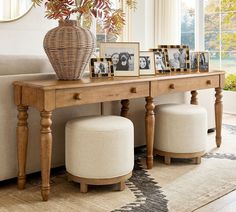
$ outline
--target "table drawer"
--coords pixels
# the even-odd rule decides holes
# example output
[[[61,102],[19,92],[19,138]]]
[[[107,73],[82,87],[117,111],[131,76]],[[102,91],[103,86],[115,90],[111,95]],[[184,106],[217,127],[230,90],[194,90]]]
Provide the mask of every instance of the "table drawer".
[[[156,96],[165,94],[169,94],[173,93],[182,92],[193,90],[197,90],[210,88],[219,87],[219,85],[220,81],[219,76],[206,76],[206,77],[186,78],[178,79],[164,80],[160,80],[151,82],[151,96]]]
[[[114,85],[106,85],[91,87],[77,88],[61,90],[60,89],[56,90],[56,108],[61,107],[77,105],[101,102],[118,100],[125,99],[129,99],[149,96],[149,82],[143,82],[139,83],[133,83]]]

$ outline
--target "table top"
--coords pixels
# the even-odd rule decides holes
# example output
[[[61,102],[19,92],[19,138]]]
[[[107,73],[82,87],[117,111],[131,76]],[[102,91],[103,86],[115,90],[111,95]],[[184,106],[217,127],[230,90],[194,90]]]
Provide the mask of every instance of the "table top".
[[[69,81],[53,79],[45,80],[22,81],[18,81],[14,82],[14,86],[15,85],[30,87],[36,87],[43,90],[50,90],[68,88],[74,88],[87,87],[96,86],[122,84],[130,83],[145,82],[155,81],[157,80],[159,81],[171,79],[171,80],[176,79],[192,78],[197,77],[201,77],[219,75],[223,75],[226,73],[223,71],[199,72],[194,72],[187,71],[183,72],[175,72],[153,75],[149,76],[129,77],[124,77],[102,78],[94,78],[86,77],[79,80]]]

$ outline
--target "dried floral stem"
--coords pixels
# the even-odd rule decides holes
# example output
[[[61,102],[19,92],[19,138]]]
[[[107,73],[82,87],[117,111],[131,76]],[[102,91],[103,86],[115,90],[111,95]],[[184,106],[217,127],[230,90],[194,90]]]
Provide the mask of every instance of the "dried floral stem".
[[[124,25],[125,25],[124,13],[122,9],[112,9],[111,0],[31,0],[35,5],[39,5],[45,1],[46,13],[46,17],[50,19],[68,20],[72,14],[78,14],[77,19],[81,22],[82,16],[91,24],[93,17],[95,17],[97,21],[106,32],[111,33],[116,35],[120,34]],[[136,4],[136,0],[124,0],[129,8],[135,8]]]

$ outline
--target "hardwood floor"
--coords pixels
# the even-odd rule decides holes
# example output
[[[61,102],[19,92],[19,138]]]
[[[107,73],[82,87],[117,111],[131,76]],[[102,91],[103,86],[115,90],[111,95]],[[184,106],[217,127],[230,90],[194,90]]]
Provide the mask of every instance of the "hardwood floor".
[[[206,205],[201,208],[195,211],[198,212],[235,212],[236,210],[236,191],[234,191],[224,196],[213,202]]]
[[[194,211],[197,212],[236,212],[236,190],[232,192],[202,207]],[[224,114],[223,117],[223,124],[227,124],[236,126],[236,115],[226,114]]]

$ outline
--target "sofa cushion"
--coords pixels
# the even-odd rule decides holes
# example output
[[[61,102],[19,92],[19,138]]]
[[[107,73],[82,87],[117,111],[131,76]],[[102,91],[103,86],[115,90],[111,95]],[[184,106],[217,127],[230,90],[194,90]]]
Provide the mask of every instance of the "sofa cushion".
[[[46,55],[45,56],[31,55],[0,55],[0,75],[8,75],[25,74],[40,73],[44,73],[53,72],[53,69]]]

